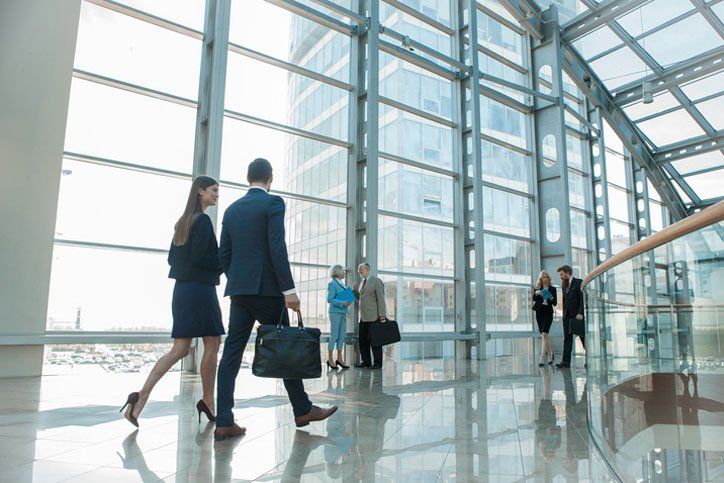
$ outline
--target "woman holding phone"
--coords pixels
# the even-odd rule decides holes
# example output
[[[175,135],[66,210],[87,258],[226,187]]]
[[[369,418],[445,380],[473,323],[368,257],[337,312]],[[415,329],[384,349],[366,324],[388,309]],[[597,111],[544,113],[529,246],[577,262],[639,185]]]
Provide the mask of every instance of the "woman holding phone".
[[[548,271],[544,270],[540,272],[533,294],[533,310],[535,311],[537,324],[542,337],[541,352],[539,366],[545,366],[546,362],[551,365],[554,360],[554,356],[549,338],[549,333],[553,319],[553,307],[557,305],[557,293],[556,289],[552,284],[552,280]]]
[[[196,405],[200,422],[202,411],[210,421],[214,421],[214,388],[216,376],[217,356],[224,330],[216,289],[222,272],[218,257],[218,245],[211,219],[204,213],[208,207],[216,205],[219,194],[218,181],[205,176],[199,176],[193,181],[184,212],[174,227],[174,235],[168,256],[170,268],[169,278],[175,279],[172,303],[173,325],[172,331],[173,345],[170,351],[159,359],[151,371],[141,391],[130,393],[121,411],[128,407],[123,416],[138,428],[138,418],[146,403],[154,386],[176,363],[188,354],[193,338],[202,337],[204,345],[204,352],[201,364],[201,375],[203,395]]]

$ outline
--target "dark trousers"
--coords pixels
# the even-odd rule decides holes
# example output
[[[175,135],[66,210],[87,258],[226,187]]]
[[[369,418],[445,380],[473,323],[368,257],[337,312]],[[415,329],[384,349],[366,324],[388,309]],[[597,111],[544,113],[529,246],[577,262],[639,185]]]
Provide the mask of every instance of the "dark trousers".
[[[374,357],[374,364],[378,365],[382,364],[382,346],[372,347],[370,341],[370,329],[373,323],[378,325],[379,321],[373,321],[369,322],[365,321],[361,321],[359,325],[359,345],[362,361],[365,364],[372,365],[372,361],[370,353],[370,348]]]
[[[234,296],[231,300],[229,331],[224,346],[222,357],[219,364],[217,380],[217,408],[216,427],[232,426],[234,421],[233,414],[235,382],[238,374],[244,350],[249,339],[255,320],[262,324],[278,324],[281,316],[283,325],[289,325],[288,313],[284,307],[284,299],[279,297],[247,296]],[[294,416],[301,416],[308,413],[311,409],[312,405],[306,393],[301,379],[284,379],[284,385],[293,408]]]
[[[574,334],[572,332],[572,326],[573,318],[564,318],[562,322],[562,326],[564,334],[564,346],[563,350],[562,363],[566,364],[570,364],[571,360],[571,356],[573,345]],[[585,337],[581,335],[577,337],[579,337],[584,348],[585,348]]]

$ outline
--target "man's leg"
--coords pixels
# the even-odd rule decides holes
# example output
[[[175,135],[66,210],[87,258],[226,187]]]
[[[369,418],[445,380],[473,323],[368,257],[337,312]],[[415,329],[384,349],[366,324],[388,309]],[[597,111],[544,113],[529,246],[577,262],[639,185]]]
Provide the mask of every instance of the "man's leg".
[[[382,347],[380,346],[372,346],[372,353],[374,357],[374,365],[377,366],[381,366],[382,364]],[[372,324],[377,324],[381,323],[379,321],[376,321],[369,324],[371,329]]]
[[[369,328],[371,324],[370,322],[362,322],[362,320],[359,324],[359,345],[361,358],[363,364],[370,365],[372,364],[372,361],[370,351],[370,339]]]
[[[283,298],[269,297],[256,297],[257,302],[253,308],[253,312],[260,324],[271,325],[278,325],[281,316],[282,325],[289,326],[289,320],[288,313],[285,307]],[[310,412],[312,404],[305,390],[301,379],[284,379],[283,382],[293,409],[295,417],[302,416]]]
[[[570,319],[564,319],[562,323],[564,335],[564,346],[563,351],[562,364],[570,364],[571,359],[571,355],[573,344],[573,335],[571,334]]]
[[[224,344],[224,348],[221,360],[219,364],[217,379],[218,384],[217,391],[217,408],[216,427],[222,427],[232,426],[234,422],[233,414],[235,381],[238,374],[244,350],[249,339],[254,322],[254,317],[243,302],[236,298],[232,298],[230,314],[229,332]]]

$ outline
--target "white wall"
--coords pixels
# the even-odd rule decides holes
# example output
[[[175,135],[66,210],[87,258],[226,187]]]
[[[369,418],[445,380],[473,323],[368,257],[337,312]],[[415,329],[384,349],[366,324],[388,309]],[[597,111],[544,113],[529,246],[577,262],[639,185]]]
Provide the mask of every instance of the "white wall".
[[[22,334],[42,334],[45,330],[55,222],[71,79],[81,0],[1,0],[0,8],[0,336]],[[0,346],[0,377],[31,375],[39,375],[42,368],[42,346]]]

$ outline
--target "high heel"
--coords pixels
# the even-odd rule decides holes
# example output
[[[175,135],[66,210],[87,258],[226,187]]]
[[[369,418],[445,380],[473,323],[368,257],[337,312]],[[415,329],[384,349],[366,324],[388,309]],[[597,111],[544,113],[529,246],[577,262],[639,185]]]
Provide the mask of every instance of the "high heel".
[[[337,365],[334,365],[334,366],[328,361],[327,360],[327,365],[330,370],[338,371],[336,370],[338,369]]]
[[[201,419],[201,415],[202,411],[206,416],[209,422],[215,421],[215,416],[205,402],[201,399],[196,403],[196,408],[198,412],[198,422],[200,423]]]
[[[550,362],[549,360],[548,364],[551,365],[555,362],[554,361],[555,357],[553,353],[551,356]]]
[[[349,369],[349,365],[346,365],[341,362],[338,360],[337,359],[336,364],[344,370]]]
[[[543,362],[541,362],[537,365],[540,367],[544,367],[546,364]]]
[[[133,392],[128,395],[127,400],[123,406],[119,411],[120,414],[126,407],[130,405],[130,409],[124,414],[124,418],[126,419],[137,428],[139,427],[137,417],[132,415],[135,405],[139,400],[139,392]]]

